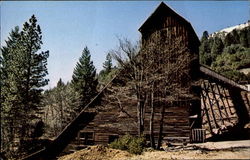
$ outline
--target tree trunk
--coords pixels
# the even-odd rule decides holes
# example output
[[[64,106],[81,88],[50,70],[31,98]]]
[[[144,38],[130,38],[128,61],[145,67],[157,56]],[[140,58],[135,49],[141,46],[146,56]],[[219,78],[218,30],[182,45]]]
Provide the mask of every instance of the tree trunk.
[[[142,99],[140,106],[141,104],[141,130],[142,134],[144,130],[144,126],[145,112],[145,108],[147,104],[148,98],[148,96],[146,92],[144,95],[143,101]]]
[[[143,111],[144,113],[144,107],[146,99],[146,97],[147,96],[143,97],[141,92],[139,88],[139,90],[137,89],[138,90],[137,93],[137,110],[138,126],[138,136],[141,136],[144,130],[144,116]]]
[[[142,135],[142,131],[141,124],[142,126],[141,121],[141,98],[138,92],[137,95],[137,113],[138,123],[137,121],[138,125],[138,136],[141,136]]]
[[[160,127],[159,132],[157,145],[157,149],[161,149],[160,148],[162,142],[162,138],[163,124],[164,117],[165,107],[163,104],[161,107],[161,112]]]
[[[152,88],[151,97],[151,108],[150,123],[149,125],[150,129],[150,143],[151,147],[155,149],[154,133],[153,118],[154,120],[154,93]]]

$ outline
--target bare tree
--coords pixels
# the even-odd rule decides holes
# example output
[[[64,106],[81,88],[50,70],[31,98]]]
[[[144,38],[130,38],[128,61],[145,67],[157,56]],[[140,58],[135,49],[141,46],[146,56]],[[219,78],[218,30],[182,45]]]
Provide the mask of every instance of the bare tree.
[[[113,57],[126,72],[130,79],[130,83],[133,87],[136,94],[137,104],[138,131],[138,135],[142,135],[144,128],[144,124],[145,106],[150,106],[151,110],[149,129],[151,143],[151,147],[155,148],[154,135],[154,121],[155,105],[161,108],[160,114],[161,114],[159,125],[157,148],[159,148],[161,144],[164,121],[164,117],[165,107],[178,98],[187,98],[192,96],[190,93],[190,89],[192,78],[190,75],[192,63],[198,58],[188,48],[181,37],[174,37],[161,31],[157,31],[151,34],[151,39],[146,41],[142,45],[138,44],[134,45],[126,39],[119,39],[119,48],[112,51]]]
[[[113,58],[117,61],[119,66],[123,68],[126,72],[128,77],[127,77],[130,81],[130,83],[133,87],[136,94],[137,102],[137,108],[138,128],[138,135],[142,135],[144,128],[144,110],[148,96],[143,90],[144,74],[144,68],[142,60],[139,56],[138,58],[138,53],[140,49],[140,41],[135,44],[134,44],[130,41],[127,39],[120,39],[119,37],[119,45],[118,49],[114,50],[111,51]]]
[[[173,35],[165,33],[164,29],[155,32],[151,35],[150,40],[145,41],[140,51],[139,55],[143,57],[144,69],[145,79],[144,88],[148,91],[146,92],[151,92],[151,109],[150,128],[151,146],[154,147],[153,140],[152,142],[154,136],[152,131],[153,127],[154,114],[154,105],[156,104],[161,106],[161,115],[159,123],[160,127],[158,137],[157,148],[160,148],[161,143],[162,139],[162,134],[164,122],[163,123],[165,109],[167,105],[170,105],[172,101],[181,98],[191,98],[193,93],[190,93],[190,88],[192,81],[191,73],[192,69],[192,64],[199,58],[189,50],[187,45],[181,37],[177,37]],[[151,90],[148,89],[151,88]]]

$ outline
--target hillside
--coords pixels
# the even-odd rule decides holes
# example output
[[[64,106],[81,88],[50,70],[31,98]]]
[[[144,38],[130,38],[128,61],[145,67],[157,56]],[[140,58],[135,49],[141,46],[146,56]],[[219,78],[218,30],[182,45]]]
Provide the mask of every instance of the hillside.
[[[224,37],[229,33],[233,31],[234,29],[237,30],[241,30],[245,28],[250,26],[250,21],[248,21],[248,22],[233,26],[225,28],[219,31],[213,33],[208,36],[210,37],[214,37],[219,35],[223,35]]]
[[[220,73],[229,78],[242,83],[250,83],[250,75],[249,71],[250,65],[250,22],[247,22],[242,24],[226,28],[214,33],[209,35],[207,31],[204,32],[201,39],[200,52],[200,63],[205,65]]]

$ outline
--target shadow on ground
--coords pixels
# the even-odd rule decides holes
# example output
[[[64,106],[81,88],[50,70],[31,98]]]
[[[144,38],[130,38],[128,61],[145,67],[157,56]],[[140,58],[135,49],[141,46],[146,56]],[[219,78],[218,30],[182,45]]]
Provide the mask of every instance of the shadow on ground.
[[[218,141],[224,141],[241,140],[249,140],[250,138],[250,123],[248,123],[245,127],[241,125],[237,125],[233,127],[229,128],[228,127],[228,131],[218,135],[215,135],[207,139],[207,141],[217,142]]]

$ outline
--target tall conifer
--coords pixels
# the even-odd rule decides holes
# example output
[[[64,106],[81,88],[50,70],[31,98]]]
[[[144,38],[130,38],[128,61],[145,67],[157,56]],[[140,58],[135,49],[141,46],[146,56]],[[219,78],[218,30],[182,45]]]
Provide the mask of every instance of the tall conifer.
[[[75,67],[74,70],[72,78],[72,83],[74,88],[80,95],[80,99],[81,103],[79,107],[79,111],[88,103],[90,102],[91,98],[92,98],[96,95],[97,91],[96,89],[98,82],[96,76],[96,70],[93,64],[93,61],[91,61],[91,57],[89,49],[86,47],[85,47],[80,58]]]
[[[2,47],[1,64],[1,74],[2,86],[1,91],[2,93],[1,98],[1,102],[3,111],[2,113],[4,120],[0,123],[8,123],[7,127],[4,131],[7,135],[11,135],[13,138],[17,138],[19,143],[19,149],[25,148],[24,144],[30,137],[32,130],[32,123],[38,120],[37,112],[39,108],[40,104],[42,88],[40,88],[44,86],[48,83],[48,79],[43,78],[48,74],[47,69],[47,59],[49,55],[49,51],[43,52],[37,52],[41,49],[42,39],[41,30],[39,25],[37,25],[37,20],[34,15],[28,20],[30,21],[24,23],[22,31],[20,33],[18,27],[11,31],[9,38],[6,42],[6,46]],[[7,148],[11,148],[12,139],[4,139],[3,143],[10,144]]]

